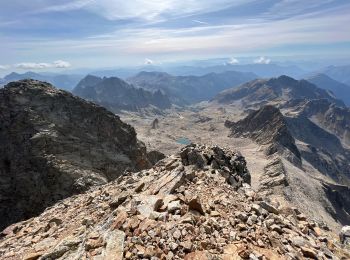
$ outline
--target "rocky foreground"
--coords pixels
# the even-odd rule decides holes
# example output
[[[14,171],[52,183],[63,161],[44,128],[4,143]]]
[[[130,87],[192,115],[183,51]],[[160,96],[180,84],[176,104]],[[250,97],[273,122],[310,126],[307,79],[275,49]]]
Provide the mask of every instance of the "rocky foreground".
[[[176,154],[162,160],[150,169],[131,174],[127,172],[109,184],[94,188],[84,194],[74,196],[61,201],[46,210],[39,216],[10,226],[1,233],[0,248],[0,259],[123,259],[222,259],[349,259],[350,255],[331,234],[327,228],[309,220],[295,208],[279,208],[257,196],[250,186],[250,175],[246,167],[245,159],[236,153],[216,147],[189,145]]]

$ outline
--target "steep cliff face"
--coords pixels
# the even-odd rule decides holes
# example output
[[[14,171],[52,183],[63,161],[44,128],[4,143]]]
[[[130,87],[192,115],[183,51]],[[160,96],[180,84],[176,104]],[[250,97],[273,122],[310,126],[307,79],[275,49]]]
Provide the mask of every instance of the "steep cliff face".
[[[139,170],[152,166],[147,158],[146,148],[136,137],[135,130],[130,126],[122,122],[117,116],[103,108],[74,96],[67,92],[56,89],[49,84],[33,80],[25,80],[11,83],[0,90],[0,214],[0,229],[11,223],[30,217],[40,212],[46,207],[63,198],[87,190],[90,186],[106,183],[116,178],[127,169],[133,171]]]

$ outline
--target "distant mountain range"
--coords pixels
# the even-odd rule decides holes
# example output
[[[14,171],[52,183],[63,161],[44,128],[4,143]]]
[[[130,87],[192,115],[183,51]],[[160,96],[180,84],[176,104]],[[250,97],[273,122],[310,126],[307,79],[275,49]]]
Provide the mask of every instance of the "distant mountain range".
[[[140,88],[136,88],[121,79],[116,77],[104,78],[88,75],[79,82],[72,92],[76,95],[88,100],[92,101],[105,107],[111,111],[116,112],[120,110],[130,110],[135,111],[141,108],[145,108],[149,106],[154,106],[161,109],[171,108],[171,103],[168,97],[158,90],[153,92]]]
[[[259,77],[275,77],[283,74],[294,77],[299,78],[309,72],[302,69],[295,65],[288,65],[271,63],[269,64],[228,64],[223,61],[219,63],[217,62],[213,63],[209,62],[200,63],[192,63],[189,65],[171,65],[167,64],[151,65],[145,65],[136,67],[96,70],[84,71],[87,73],[102,77],[104,76],[109,77],[118,77],[124,79],[131,77],[143,71],[150,72],[164,72],[176,76],[202,76],[211,73],[220,73],[228,71],[245,72],[250,72],[255,74]]]
[[[0,85],[2,84],[3,85],[13,81],[16,81],[26,79],[33,79],[42,81],[47,82],[61,89],[68,90],[72,90],[76,85],[83,77],[82,75],[74,74],[65,74],[45,73],[41,74],[33,72],[28,72],[21,74],[14,72],[12,72],[4,77],[3,79],[0,79]]]
[[[327,67],[324,69],[320,70],[320,72],[325,74],[334,79],[340,82],[350,86],[350,65],[345,65],[343,66],[331,66]]]
[[[203,76],[175,76],[162,72],[141,72],[135,76],[127,79],[127,81],[139,87],[152,90],[161,90],[169,96],[173,102],[179,104],[194,103],[210,99],[222,90],[239,85],[246,82],[259,77],[253,73],[247,72],[226,71],[221,73],[210,73]]]
[[[318,74],[315,74],[308,77],[305,79],[307,80],[320,88],[325,89],[332,91],[337,98],[343,100],[349,107],[350,103],[350,86],[333,79],[325,74],[321,73]]]
[[[285,66],[274,64],[224,64],[220,65],[205,67],[194,67],[190,66],[176,67],[170,70],[172,74],[177,75],[202,75],[213,72],[218,73],[229,71],[244,72],[248,72],[256,74],[259,77],[274,77],[282,75],[287,75],[293,77],[299,77],[305,73],[305,71],[294,65]]]
[[[329,91],[319,88],[313,84],[305,80],[296,80],[287,76],[281,76],[277,78],[263,79],[258,79],[244,84],[236,88],[227,89],[216,96],[213,100],[219,103],[231,103],[237,101],[243,102],[245,104],[249,105],[258,104],[266,102],[283,102],[295,99],[305,99],[309,100],[316,99],[326,99],[340,106],[345,106],[343,101],[335,98]]]

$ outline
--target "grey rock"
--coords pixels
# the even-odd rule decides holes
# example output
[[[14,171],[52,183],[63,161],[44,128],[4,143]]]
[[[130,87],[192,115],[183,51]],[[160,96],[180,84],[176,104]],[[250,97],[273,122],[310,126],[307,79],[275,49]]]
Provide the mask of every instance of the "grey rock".
[[[350,246],[350,226],[343,226],[339,234],[339,236],[341,243],[345,244],[349,244]]]

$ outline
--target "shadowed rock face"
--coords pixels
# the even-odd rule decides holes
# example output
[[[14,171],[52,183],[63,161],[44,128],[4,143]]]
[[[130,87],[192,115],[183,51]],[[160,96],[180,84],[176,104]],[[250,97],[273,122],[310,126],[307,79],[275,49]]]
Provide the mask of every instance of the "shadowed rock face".
[[[114,112],[118,112],[120,110],[130,110],[135,111],[152,105],[162,109],[171,107],[171,104],[167,96],[166,96],[160,91],[151,92],[141,88],[137,88],[116,77],[106,78],[101,78],[89,75],[82,79],[74,89],[73,93],[85,99],[101,105]]]
[[[61,199],[76,193],[82,192],[94,185],[103,184],[115,179],[127,169],[134,171],[143,169],[152,166],[147,158],[145,146],[137,140],[134,128],[122,122],[117,116],[103,108],[74,96],[67,92],[56,89],[49,84],[33,80],[25,80],[10,83],[0,91],[0,230],[11,223],[27,218],[39,213],[46,207]]]
[[[340,223],[344,225],[348,225],[350,222],[350,188],[347,186],[328,183],[324,183],[323,186],[327,197],[330,202],[331,202],[332,206],[328,210],[329,212],[335,220],[339,221]]]
[[[231,129],[231,136],[238,137],[242,136],[251,138],[258,143],[262,145],[267,145],[267,154],[270,155],[277,152],[282,153],[289,152],[289,157],[292,161],[300,163],[300,153],[295,144],[295,141],[288,129],[287,123],[278,108],[268,105],[256,111],[251,112],[247,117],[237,122],[232,122],[228,121],[224,124]]]

